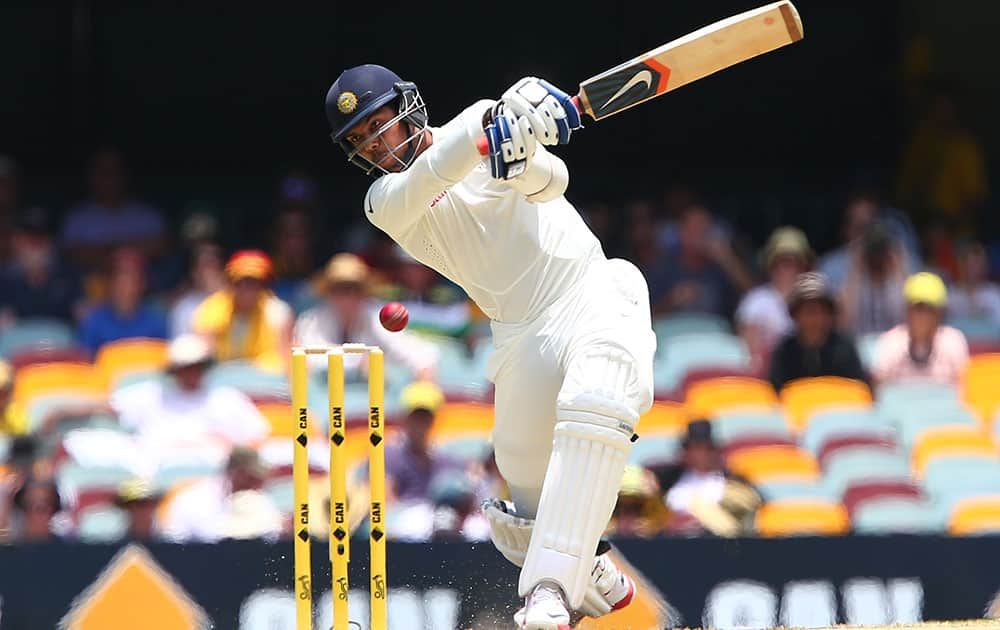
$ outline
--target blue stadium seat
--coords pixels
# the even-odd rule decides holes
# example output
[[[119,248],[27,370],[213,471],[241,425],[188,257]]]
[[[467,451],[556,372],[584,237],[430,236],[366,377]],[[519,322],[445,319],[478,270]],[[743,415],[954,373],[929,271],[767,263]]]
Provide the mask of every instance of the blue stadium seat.
[[[821,484],[808,483],[804,482],[778,481],[779,482],[761,483],[756,486],[765,501],[772,501],[790,499],[815,499],[823,501],[834,501],[839,500],[826,487]]]
[[[776,408],[773,412],[756,411],[725,413],[712,419],[713,436],[718,442],[722,446],[736,439],[750,435],[765,435],[790,437],[787,422],[780,409]]]
[[[856,533],[871,534],[914,533],[939,533],[944,531],[946,523],[946,514],[942,508],[934,503],[921,500],[897,497],[888,497],[881,499],[873,499],[865,502],[858,507],[853,516],[853,528]]]
[[[634,443],[629,458],[629,463],[645,466],[668,461],[676,457],[679,447],[678,437],[662,435],[644,435]]]
[[[750,356],[745,344],[738,336],[725,333],[700,333],[680,335],[672,338],[662,346],[662,350],[654,360],[654,385],[657,392],[673,391],[682,381],[686,373],[692,369],[710,367],[723,367],[739,369],[748,369],[750,362]]]
[[[1000,341],[1000,324],[988,317],[948,317],[947,324],[961,331],[970,343],[979,342],[989,342]]]
[[[485,436],[480,437],[466,436],[452,439],[436,444],[434,449],[437,454],[456,460],[465,462],[482,461],[492,449],[489,439]]]
[[[77,533],[81,540],[88,543],[105,543],[117,541],[126,535],[128,525],[128,516],[124,510],[114,507],[101,505],[82,509],[78,517]]]
[[[882,411],[889,415],[896,411],[909,409],[922,403],[930,401],[940,405],[939,401],[950,401],[956,403],[961,399],[958,388],[953,385],[940,383],[904,381],[896,383],[889,383],[878,386],[876,392],[876,406]]]
[[[94,488],[116,488],[123,482],[134,477],[135,473],[124,467],[116,465],[104,466],[83,466],[71,460],[60,465],[55,476],[60,488],[78,492]]]
[[[963,456],[938,457],[928,463],[922,481],[922,485],[930,497],[946,503],[952,503],[961,497],[1000,493],[1000,462],[993,459]]]
[[[806,427],[801,442],[804,447],[812,453],[817,454],[824,443],[834,436],[839,435],[894,435],[895,429],[879,414],[871,409],[834,409],[815,413]]]
[[[153,479],[153,486],[159,490],[166,491],[178,483],[188,480],[200,478],[221,473],[221,466],[207,463],[187,463],[183,464],[167,464],[160,467],[156,472]]]
[[[488,353],[484,351],[470,353],[465,344],[459,340],[443,337],[425,337],[437,347],[439,353],[436,377],[438,383],[447,397],[480,400],[489,391],[490,385],[485,376],[485,363]]]
[[[20,351],[33,349],[69,347],[75,344],[74,332],[68,324],[59,321],[42,319],[28,319],[20,322],[0,333],[0,357],[9,358]]]
[[[277,508],[283,513],[288,514],[292,513],[294,506],[294,486],[292,477],[287,476],[270,480],[264,484],[263,490],[272,500]]]
[[[206,383],[211,386],[224,385],[236,388],[253,397],[280,398],[286,398],[290,396],[288,380],[284,374],[278,374],[261,370],[251,363],[242,361],[229,361],[215,364],[206,375]]]
[[[732,333],[731,327],[726,320],[718,316],[707,314],[690,315],[686,314],[676,314],[653,319],[652,326],[658,342],[664,342],[674,337],[683,335],[707,333]]]
[[[822,482],[828,491],[835,496],[842,496],[848,486],[861,481],[886,480],[911,480],[910,467],[908,461],[900,454],[889,452],[884,449],[865,447],[857,447],[839,451],[830,455],[827,460]]]
[[[901,442],[907,450],[911,449],[917,437],[927,429],[946,427],[975,427],[980,425],[972,412],[966,409],[952,409],[949,413],[935,414],[929,412],[925,418],[921,412],[915,412],[913,416],[905,419],[899,424],[899,434]]]

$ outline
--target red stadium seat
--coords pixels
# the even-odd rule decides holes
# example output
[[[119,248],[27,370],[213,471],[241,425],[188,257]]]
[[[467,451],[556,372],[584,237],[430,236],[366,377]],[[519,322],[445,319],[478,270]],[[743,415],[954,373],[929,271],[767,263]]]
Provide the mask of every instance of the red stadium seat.
[[[58,362],[89,362],[89,355],[83,348],[73,346],[53,347],[31,348],[17,353],[10,360],[10,365],[15,371],[27,366],[45,363]]]
[[[770,434],[749,434],[734,439],[725,445],[722,449],[723,456],[728,458],[734,453],[742,449],[769,446],[785,446],[794,447],[796,444],[787,437]]]
[[[867,500],[891,497],[898,497],[919,499],[923,498],[920,489],[912,483],[900,480],[892,481],[867,481],[850,485],[844,495],[843,502],[852,518],[856,509]]]
[[[843,449],[861,446],[879,448],[883,448],[889,451],[897,451],[899,447],[895,440],[886,435],[874,434],[836,434],[834,437],[823,442],[820,447],[818,457],[821,467],[825,467],[826,459],[831,455]]]

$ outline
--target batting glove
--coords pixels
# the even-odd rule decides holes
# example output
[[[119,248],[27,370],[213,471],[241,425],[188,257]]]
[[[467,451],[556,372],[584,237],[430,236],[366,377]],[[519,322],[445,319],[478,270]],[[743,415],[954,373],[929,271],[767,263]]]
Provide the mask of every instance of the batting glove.
[[[520,175],[526,170],[528,162],[535,153],[537,145],[535,129],[527,116],[519,116],[499,102],[493,109],[490,121],[484,129],[488,143],[488,155],[492,176],[497,179],[511,179]]]
[[[533,77],[526,77],[517,82],[503,94],[500,102],[518,116],[523,116],[528,119],[539,142],[545,145],[565,144],[569,142],[572,131],[582,127],[580,115],[570,96],[546,81]]]

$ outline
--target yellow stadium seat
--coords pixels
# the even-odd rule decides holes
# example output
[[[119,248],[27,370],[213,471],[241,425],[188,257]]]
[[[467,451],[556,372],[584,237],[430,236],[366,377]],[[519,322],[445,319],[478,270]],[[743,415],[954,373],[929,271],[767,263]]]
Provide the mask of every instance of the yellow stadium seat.
[[[95,358],[95,366],[109,389],[113,389],[120,378],[133,373],[158,371],[163,369],[167,363],[167,341],[160,339],[138,338],[128,338],[109,342],[105,344],[99,349]]]
[[[99,372],[90,363],[74,362],[54,362],[28,365],[18,371],[14,385],[13,400],[18,403],[27,407],[38,396],[57,393],[77,393],[94,397],[106,394],[106,388]]]
[[[703,380],[695,383],[689,387],[686,394],[685,405],[691,417],[709,418],[727,410],[751,408],[770,408],[778,405],[778,398],[771,384],[764,380],[750,377],[728,376]]]
[[[641,435],[675,435],[683,432],[686,428],[689,417],[683,405],[679,403],[667,401],[655,401],[648,412],[641,417],[636,430]]]
[[[776,537],[798,535],[842,535],[847,533],[850,526],[848,514],[844,506],[838,503],[826,502],[814,499],[802,500],[789,499],[765,504],[756,514],[756,526],[760,536]]]
[[[953,509],[948,524],[948,532],[953,535],[969,535],[989,533],[1000,533],[1000,496],[994,495],[992,496],[969,498],[958,502]]]
[[[929,462],[938,457],[945,456],[962,456],[995,458],[1000,462],[1000,452],[994,439],[978,427],[970,426],[950,426],[938,428],[929,428],[920,433],[915,440],[911,453],[911,461],[915,476],[921,477]]]
[[[444,404],[437,412],[430,434],[431,441],[438,443],[461,437],[478,437],[489,438],[493,429],[494,415],[493,406],[489,404],[470,402],[452,402]]]
[[[1000,389],[997,385],[1000,381],[1000,353],[990,353],[972,356],[962,379],[962,394],[965,401],[973,408],[984,423],[988,423],[1000,409]]]
[[[871,394],[867,385],[860,381],[837,377],[815,377],[795,380],[785,385],[780,392],[780,400],[793,427],[799,430],[804,429],[812,415],[819,411],[834,408],[870,408],[872,401]]]
[[[293,410],[289,402],[275,401],[263,401],[256,404],[257,409],[270,425],[271,429],[271,436],[278,437],[292,437],[296,431],[296,423]],[[310,435],[328,434],[328,418],[318,419],[310,412],[308,416]]]
[[[727,463],[730,470],[745,477],[755,483],[779,481],[792,481],[815,482],[820,478],[819,466],[811,454],[795,446],[776,445],[744,448],[737,451],[728,458]]]

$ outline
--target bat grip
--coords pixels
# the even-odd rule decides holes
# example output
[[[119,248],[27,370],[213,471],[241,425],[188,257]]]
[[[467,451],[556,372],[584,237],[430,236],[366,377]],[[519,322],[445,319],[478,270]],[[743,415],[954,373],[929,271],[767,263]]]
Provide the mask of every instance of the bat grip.
[[[487,138],[484,135],[477,140],[477,148],[481,156],[486,156],[489,152],[489,147]],[[577,109],[577,110],[582,112],[578,95],[574,95],[571,99],[573,104]]]

